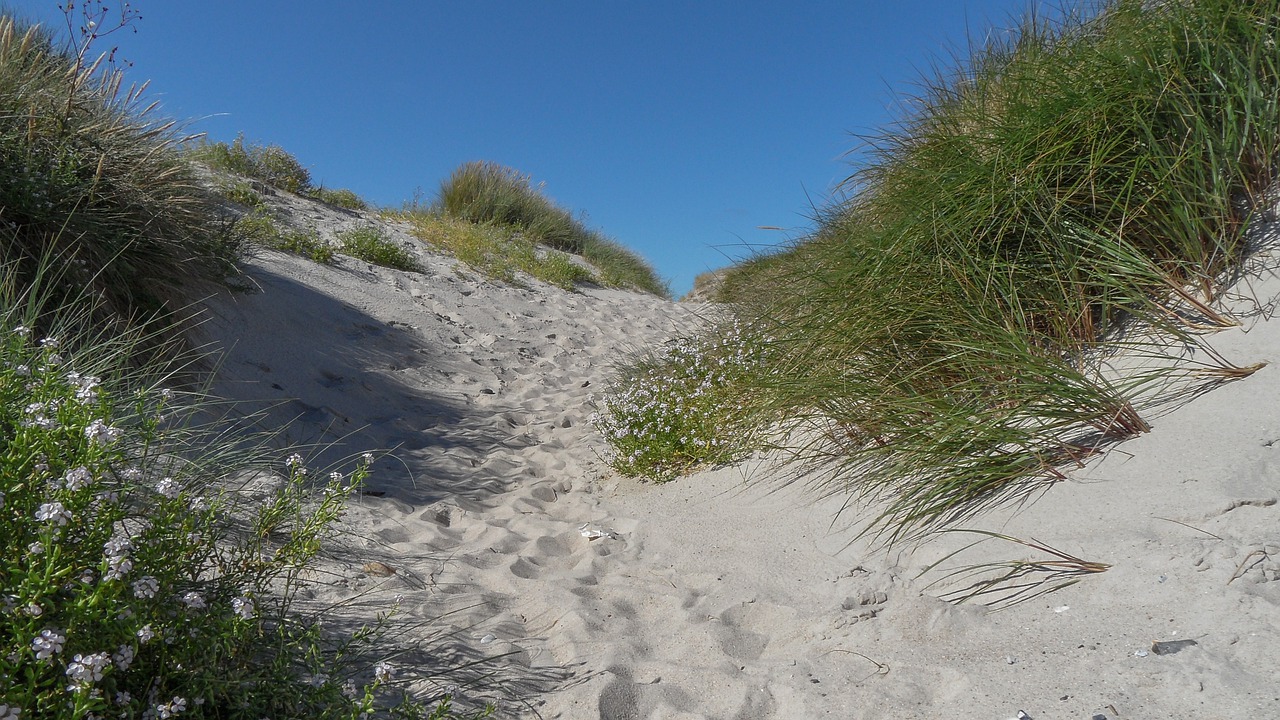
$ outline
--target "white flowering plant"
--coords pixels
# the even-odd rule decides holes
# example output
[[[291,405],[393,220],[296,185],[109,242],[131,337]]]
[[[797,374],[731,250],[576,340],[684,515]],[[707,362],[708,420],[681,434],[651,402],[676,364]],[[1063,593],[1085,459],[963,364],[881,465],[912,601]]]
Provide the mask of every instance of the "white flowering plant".
[[[0,705],[11,718],[329,718],[356,719],[377,712],[392,717],[459,717],[439,703],[391,702],[394,681],[388,665],[373,666],[371,644],[387,617],[345,639],[329,636],[290,607],[294,593],[309,576],[323,541],[330,537],[349,497],[367,477],[371,456],[365,455],[348,473],[310,474],[300,456],[265,464],[223,428],[201,428],[188,398],[157,387],[131,364],[133,337],[77,332],[89,312],[65,321],[3,292],[8,285],[0,271],[0,577]],[[272,490],[249,501],[230,478],[257,472],[273,474]]]
[[[744,378],[760,361],[762,344],[748,335],[738,323],[733,323],[699,336],[677,338],[665,344],[660,351],[627,367],[601,400],[596,401],[597,411],[591,418],[609,445],[603,457],[621,474],[662,482],[699,467],[728,463],[752,448],[744,414]]]

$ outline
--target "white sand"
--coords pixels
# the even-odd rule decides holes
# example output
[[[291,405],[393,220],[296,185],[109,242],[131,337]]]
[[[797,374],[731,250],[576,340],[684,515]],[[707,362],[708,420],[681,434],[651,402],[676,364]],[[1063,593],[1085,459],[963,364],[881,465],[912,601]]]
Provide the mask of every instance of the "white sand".
[[[331,267],[266,251],[248,267],[261,292],[215,298],[210,304],[209,338],[228,348],[215,387],[223,396],[276,403],[260,420],[266,427],[288,424],[289,440],[338,444],[313,454],[312,466],[368,450],[393,449],[376,463],[369,491],[347,518],[359,538],[345,543],[331,563],[339,580],[316,584],[315,600],[346,603],[342,614],[371,618],[401,594],[403,617],[431,622],[396,633],[394,646],[426,645],[398,658],[429,676],[478,658],[503,656],[489,663],[416,683],[425,692],[486,673],[487,696],[501,698],[503,718],[1012,718],[1022,711],[1032,718],[1280,718],[1280,367],[1273,365],[1155,419],[1152,433],[1129,442],[1020,509],[993,510],[968,526],[1035,540],[1111,569],[1001,611],[942,602],[939,570],[918,578],[923,568],[972,540],[953,534],[917,549],[874,550],[833,519],[839,501],[813,501],[768,457],[655,486],[619,478],[598,459],[603,441],[589,423],[591,399],[629,352],[698,326],[698,309],[631,293],[590,289],[575,295],[537,283],[521,289],[486,281],[438,255],[422,254],[425,274],[387,270],[345,257]],[[1248,330],[1220,333],[1214,344],[1235,362],[1280,361],[1280,325],[1253,319]],[[283,196],[296,220],[325,233],[375,220]],[[990,540],[945,565],[1048,557],[1021,545]],[[1170,655],[1151,652],[1153,642],[1195,640]],[[1274,278],[1255,284],[1259,296],[1278,295]],[[584,524],[606,536],[591,541],[580,532]],[[385,578],[371,560],[396,570]]]

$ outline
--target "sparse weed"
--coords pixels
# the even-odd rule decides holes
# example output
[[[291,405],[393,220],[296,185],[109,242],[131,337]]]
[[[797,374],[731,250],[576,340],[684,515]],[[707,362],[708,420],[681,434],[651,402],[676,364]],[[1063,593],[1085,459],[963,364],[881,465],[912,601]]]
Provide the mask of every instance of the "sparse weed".
[[[337,235],[341,243],[341,252],[380,266],[408,271],[420,271],[418,264],[406,250],[388,239],[380,228],[370,225],[341,232]]]
[[[247,242],[270,248],[303,256],[324,264],[331,263],[336,255],[334,249],[320,238],[316,230],[306,231],[288,228],[282,229],[273,217],[268,212],[259,211],[240,217],[233,225],[234,232],[238,233]]]
[[[251,209],[258,209],[264,207],[264,201],[261,195],[246,182],[238,180],[220,182],[216,190],[218,194],[230,201]]]
[[[306,194],[310,197],[341,208],[352,210],[367,210],[369,205],[356,193],[347,189],[329,189],[321,186],[310,190]]]
[[[397,217],[407,220],[412,224],[414,234],[429,244],[454,256],[461,262],[487,276],[507,283],[518,284],[520,272],[568,290],[574,290],[578,282],[595,282],[595,278],[590,271],[574,262],[567,254],[545,247],[538,247],[520,231],[510,226],[487,223],[475,223],[435,213],[419,211],[400,213]]]

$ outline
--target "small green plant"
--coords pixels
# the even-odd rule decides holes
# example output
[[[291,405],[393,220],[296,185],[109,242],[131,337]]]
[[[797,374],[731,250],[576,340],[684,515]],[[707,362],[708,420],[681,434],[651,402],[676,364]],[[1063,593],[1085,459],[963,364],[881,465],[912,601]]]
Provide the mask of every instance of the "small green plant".
[[[521,268],[537,279],[570,291],[575,290],[579,283],[591,283],[597,281],[595,275],[587,268],[575,261],[572,255],[551,249],[544,249],[543,253],[535,253],[530,262],[523,264]]]
[[[203,140],[187,150],[191,158],[212,168],[259,180],[279,189],[294,193],[308,193],[311,189],[310,174],[293,155],[277,145],[260,145],[247,142],[242,133],[231,143]]]
[[[701,466],[728,463],[752,447],[747,437],[741,381],[760,361],[760,351],[735,325],[700,338],[679,338],[668,343],[660,353],[630,366],[605,396],[592,420],[610,446],[604,457],[613,468],[626,475],[643,477],[662,482]]]
[[[258,211],[238,218],[232,227],[246,242],[302,256],[324,264],[332,263],[335,255],[334,249],[320,238],[316,230],[306,231],[294,229],[282,229],[270,214],[262,211]]]
[[[381,266],[408,271],[420,271],[418,264],[406,250],[388,239],[382,230],[376,226],[371,225],[344,231],[338,234],[342,252],[356,258]]]
[[[350,210],[363,210],[368,209],[368,204],[356,193],[347,189],[331,189],[321,186],[306,192],[308,196],[325,203]]]
[[[239,180],[220,182],[216,190],[221,196],[240,205],[253,209],[258,209],[264,207],[264,201],[262,197],[249,183]]]

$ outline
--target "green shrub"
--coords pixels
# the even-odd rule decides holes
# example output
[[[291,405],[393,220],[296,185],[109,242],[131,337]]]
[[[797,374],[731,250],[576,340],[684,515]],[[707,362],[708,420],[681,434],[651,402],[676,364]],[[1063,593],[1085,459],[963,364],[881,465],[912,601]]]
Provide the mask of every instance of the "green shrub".
[[[573,256],[559,251],[547,249],[541,253],[535,253],[530,263],[521,267],[535,278],[570,291],[575,290],[579,283],[597,282],[595,276],[589,269],[574,261]]]
[[[1123,0],[1059,25],[1029,19],[1014,37],[977,49],[961,70],[931,80],[911,115],[869,142],[869,159],[850,180],[852,197],[827,209],[815,233],[777,257],[755,260],[729,275],[724,289],[751,334],[769,338],[769,353],[750,383],[754,417],[788,419],[777,440],[807,458],[840,460],[827,488],[833,493],[852,488],[886,508],[877,526],[893,537],[962,520],[998,501],[1018,499],[1063,477],[1061,469],[1148,429],[1140,408],[1201,378],[1222,377],[1168,357],[1186,348],[1205,348],[1199,330],[1233,322],[1212,308],[1217,279],[1239,267],[1254,206],[1275,175],[1280,140],[1280,3],[1217,0],[1165,4]],[[1161,359],[1118,377],[1103,362],[1121,350]]]
[[[0,15],[0,168],[0,254],[29,284],[34,279],[39,259],[52,252],[62,259],[67,271],[59,276],[66,292],[77,293],[86,288],[105,300],[96,310],[105,316],[120,317],[173,313],[189,304],[189,294],[204,281],[220,281],[233,271],[239,247],[216,223],[217,207],[177,150],[173,126],[147,114],[149,109],[136,93],[122,92],[120,73],[79,67],[76,58],[56,49],[53,36],[39,27],[24,27],[9,16]]]
[[[600,401],[600,411],[591,418],[610,446],[604,458],[620,473],[663,482],[702,466],[731,462],[753,447],[747,433],[743,379],[755,371],[761,359],[760,348],[734,324],[699,338],[678,338],[667,343],[661,351],[628,367]]]
[[[559,207],[532,185],[529,177],[513,169],[489,162],[472,162],[460,166],[440,185],[434,209],[437,213],[483,225],[487,224],[514,228],[533,242],[564,252],[583,256],[598,268],[605,284],[636,289],[668,297],[670,291],[646,262],[634,253],[586,226],[565,209]]]
[[[368,473],[369,456],[349,471],[313,481],[299,455],[274,464],[221,426],[199,426],[191,397],[159,388],[154,371],[131,362],[140,333],[106,334],[93,329],[88,304],[50,306],[46,297],[18,293],[12,264],[0,274],[0,520],[0,702],[8,716],[67,720],[86,717],[295,718],[365,718],[368,712],[395,710],[388,695],[395,662],[372,643],[382,635],[389,617],[348,637],[321,634],[319,623],[295,612],[294,597],[346,502]],[[399,717],[424,717],[431,709],[412,704],[398,708]],[[41,337],[34,328],[39,320],[49,331]],[[253,497],[240,489],[254,484]]]
[[[307,193],[310,197],[335,206],[351,210],[363,210],[368,209],[368,204],[358,195],[349,189],[329,189],[322,186],[311,190]]]
[[[411,255],[403,248],[388,239],[380,228],[371,225],[344,231],[338,234],[342,252],[352,256],[380,266],[409,271],[420,271],[419,266]]]
[[[311,181],[309,172],[296,158],[279,146],[247,143],[241,133],[232,143],[201,141],[187,152],[195,160],[215,169],[233,173],[259,180],[279,189],[294,193],[307,193],[311,191]]]

